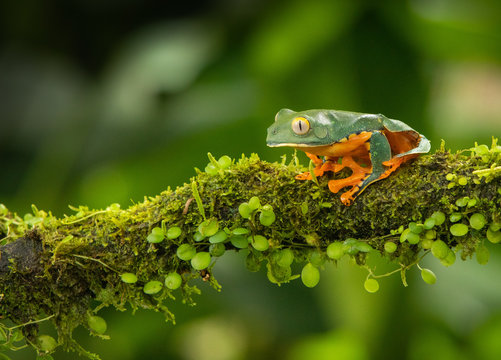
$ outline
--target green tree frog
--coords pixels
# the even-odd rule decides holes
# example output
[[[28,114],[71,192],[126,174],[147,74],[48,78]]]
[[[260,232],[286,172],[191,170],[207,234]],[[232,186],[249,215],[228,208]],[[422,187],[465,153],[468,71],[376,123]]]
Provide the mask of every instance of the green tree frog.
[[[367,114],[345,111],[318,109],[297,112],[287,109],[282,109],[276,115],[274,124],[268,128],[267,139],[267,145],[271,147],[291,147],[304,151],[308,157],[312,160],[315,167],[313,171],[316,176],[321,176],[327,171],[337,172],[348,166],[353,172],[348,178],[328,181],[328,187],[334,194],[346,187],[352,187],[341,195],[341,202],[348,206],[373,182],[386,178],[403,163],[430,150],[430,143],[427,138],[399,120],[390,119],[380,114]],[[300,180],[311,180],[312,176],[308,171],[295,177]],[[319,156],[323,156],[324,160],[320,160]]]

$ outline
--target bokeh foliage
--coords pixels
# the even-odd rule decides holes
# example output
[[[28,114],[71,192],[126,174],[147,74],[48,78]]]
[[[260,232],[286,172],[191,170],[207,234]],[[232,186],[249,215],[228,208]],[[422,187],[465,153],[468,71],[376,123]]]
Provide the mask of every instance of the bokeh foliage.
[[[331,108],[380,113],[400,119],[427,135],[436,147],[442,137],[450,148],[469,147],[475,141],[489,144],[491,135],[501,135],[501,4],[498,0],[382,1],[238,1],[159,3],[134,1],[25,1],[0,3],[0,185],[0,202],[23,215],[33,203],[58,215],[69,212],[67,204],[103,207],[118,201],[123,207],[170,186],[180,185],[194,174],[193,167],[205,167],[207,152],[235,157],[257,151],[264,159],[277,160],[283,152],[265,147],[265,130],[279,109]],[[420,284],[418,272],[405,290],[397,279],[387,281],[378,294],[367,294],[360,285],[364,272],[329,269],[317,289],[308,292],[300,283],[277,288],[258,275],[245,272],[237,255],[217,264],[223,292],[217,295],[207,288],[195,309],[174,305],[179,324],[174,327],[150,313],[126,314],[106,313],[112,341],[91,340],[86,346],[106,358],[134,359],[160,356],[184,359],[320,358],[339,354],[339,358],[359,359],[384,358],[498,359],[501,355],[498,344],[501,290],[496,284],[500,253],[492,251],[491,261],[484,267],[468,262],[447,270],[437,267],[437,285]],[[12,357],[30,358],[33,354],[19,353]]]

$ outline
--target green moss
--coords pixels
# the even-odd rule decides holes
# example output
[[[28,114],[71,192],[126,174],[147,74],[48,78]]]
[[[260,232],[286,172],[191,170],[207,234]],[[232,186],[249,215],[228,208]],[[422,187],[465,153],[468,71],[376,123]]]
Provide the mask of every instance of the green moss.
[[[458,213],[462,219],[485,218],[487,224],[501,224],[500,210],[501,196],[499,191],[501,174],[493,165],[501,163],[501,154],[496,143],[490,149],[477,146],[469,153],[451,154],[442,150],[406,163],[393,175],[368,187],[348,208],[326,187],[329,178],[341,178],[350,175],[346,171],[316,178],[318,185],[311,181],[297,181],[294,176],[307,170],[294,160],[290,163],[266,163],[254,155],[236,161],[223,157],[218,161],[212,158],[206,172],[199,172],[189,183],[174,190],[170,189],[123,210],[115,203],[104,210],[92,210],[86,207],[71,208],[74,213],[61,219],[34,207],[31,214],[22,218],[0,205],[0,240],[3,244],[0,271],[0,316],[17,324],[34,323],[48,314],[58,333],[57,344],[93,357],[72,340],[71,333],[76,326],[87,323],[90,314],[108,305],[121,310],[143,308],[161,312],[169,320],[174,321],[174,316],[168,309],[172,290],[165,285],[157,292],[147,294],[143,290],[146,284],[156,281],[162,284],[168,274],[176,273],[182,275],[181,300],[190,304],[199,290],[189,282],[202,276],[218,291],[220,286],[211,274],[211,265],[200,272],[192,268],[192,264],[177,257],[176,250],[182,245],[190,246],[210,260],[211,235],[220,234],[212,240],[224,251],[250,251],[246,261],[248,269],[254,271],[266,262],[269,280],[277,284],[289,282],[301,276],[290,269],[292,261],[303,265],[313,263],[325,266],[343,256],[350,256],[358,264],[368,269],[371,280],[400,272],[405,285],[405,273],[433,248],[429,241],[443,242],[443,249],[461,250],[462,259],[471,257],[479,247],[479,237],[498,240],[499,230],[475,225],[465,236],[452,236],[450,216]],[[367,264],[367,255],[377,252],[397,267],[389,274],[377,275]],[[21,327],[26,338],[35,344],[39,331],[35,325]],[[452,264],[456,253],[451,250],[439,255],[446,265]],[[147,242],[149,234],[166,235],[170,228],[171,234],[159,242]],[[267,239],[267,243],[255,250],[248,238]],[[447,184],[462,178],[468,179],[467,183],[449,189]],[[124,283],[122,276],[126,273],[134,274],[138,281]],[[262,221],[260,215],[273,210],[273,221]],[[242,203],[253,204],[243,218],[240,209]],[[13,330],[1,330],[11,337]],[[99,304],[97,309],[91,308],[96,300]],[[412,233],[411,242],[406,236]]]

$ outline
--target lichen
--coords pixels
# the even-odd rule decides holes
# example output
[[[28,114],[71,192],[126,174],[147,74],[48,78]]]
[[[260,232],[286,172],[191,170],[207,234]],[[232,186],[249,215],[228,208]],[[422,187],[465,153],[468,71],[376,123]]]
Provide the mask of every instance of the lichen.
[[[74,214],[58,218],[33,206],[32,213],[21,218],[0,204],[0,297],[0,316],[15,325],[0,324],[0,341],[8,348],[15,348],[18,342],[25,341],[41,354],[51,353],[58,346],[97,358],[80,347],[71,337],[76,326],[85,326],[95,335],[105,338],[106,321],[95,314],[103,307],[112,306],[120,310],[144,308],[163,313],[167,320],[176,320],[168,308],[169,302],[178,298],[185,303],[193,303],[193,297],[200,292],[191,282],[200,277],[219,291],[220,286],[211,271],[217,259],[227,251],[246,251],[246,268],[255,272],[265,265],[269,280],[279,285],[300,278],[308,286],[315,286],[319,279],[317,270],[347,255],[368,271],[365,288],[372,293],[379,289],[378,279],[399,272],[406,286],[406,271],[417,264],[426,283],[434,283],[432,270],[420,268],[419,261],[430,253],[439,258],[444,266],[452,265],[458,252],[462,259],[469,259],[476,252],[479,263],[485,263],[489,255],[484,243],[501,241],[500,179],[501,148],[494,139],[491,148],[476,144],[474,148],[455,154],[446,151],[443,145],[435,154],[423,156],[402,166],[394,175],[371,185],[349,208],[328,190],[327,183],[330,178],[348,176],[347,172],[315,178],[311,181],[297,181],[294,176],[307,170],[293,158],[291,162],[271,163],[261,161],[256,154],[235,161],[224,155],[217,161],[211,154],[205,171],[196,170],[196,177],[174,190],[170,189],[123,210],[117,203],[100,210],[93,210],[84,206],[70,207]],[[368,265],[367,257],[377,253],[395,265],[395,271],[379,275]],[[40,321],[52,321],[58,333],[57,343],[37,331]],[[180,289],[163,281],[174,273],[181,275]],[[195,249],[181,254],[180,245]]]

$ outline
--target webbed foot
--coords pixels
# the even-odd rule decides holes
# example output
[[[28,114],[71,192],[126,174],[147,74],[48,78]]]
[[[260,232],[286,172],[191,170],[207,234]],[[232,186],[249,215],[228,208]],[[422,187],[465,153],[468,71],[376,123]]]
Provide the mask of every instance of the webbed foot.
[[[410,155],[409,156],[397,157],[395,157],[387,161],[382,162],[383,165],[389,167],[389,168],[385,170],[385,171],[379,178],[379,179],[383,179],[387,177],[399,167],[400,165],[414,156]]]
[[[344,166],[335,162],[338,158],[331,160],[330,159],[324,162],[319,158],[315,155],[310,153],[305,153],[312,161],[315,164],[314,173],[316,177],[322,176],[326,171],[332,171],[336,172],[342,169]],[[312,177],[309,171],[303,173],[296,176],[295,178],[298,180],[312,180]]]
[[[338,192],[343,188],[348,186],[352,186],[352,188],[346,192],[341,195],[341,200],[344,204],[348,206],[353,202],[355,193],[359,192],[359,189],[362,184],[364,179],[372,173],[372,167],[363,167],[358,164],[351,156],[346,156],[342,158],[342,163],[336,165],[341,165],[341,168],[336,171],[338,171],[345,167],[349,167],[352,171],[352,175],[346,178],[342,179],[334,180],[330,180],[328,183],[329,190],[334,193]]]

